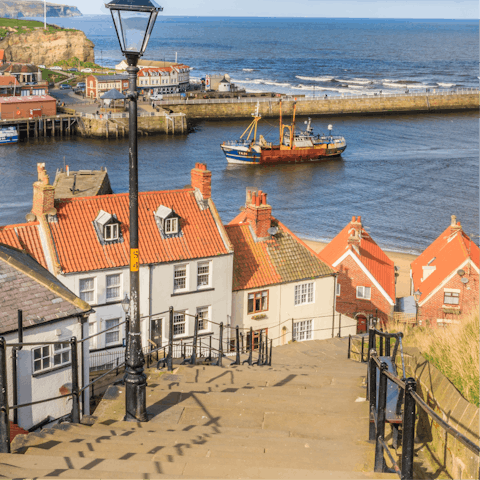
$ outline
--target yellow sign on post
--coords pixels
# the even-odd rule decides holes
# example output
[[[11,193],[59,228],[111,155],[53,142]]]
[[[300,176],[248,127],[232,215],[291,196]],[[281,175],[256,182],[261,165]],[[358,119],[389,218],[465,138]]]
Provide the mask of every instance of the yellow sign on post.
[[[135,249],[131,249],[131,255],[130,266],[130,270],[133,272],[139,271],[139,249],[137,248]]]

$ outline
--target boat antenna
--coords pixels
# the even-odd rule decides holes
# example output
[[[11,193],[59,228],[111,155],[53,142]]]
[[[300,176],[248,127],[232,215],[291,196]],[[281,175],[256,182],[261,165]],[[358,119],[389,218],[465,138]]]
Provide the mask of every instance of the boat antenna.
[[[332,138],[332,133],[333,127],[330,123],[328,126],[329,133],[330,135],[330,141]]]
[[[294,147],[294,143],[295,127],[295,123],[296,105],[296,97],[293,106],[293,116],[291,129],[290,136],[291,137],[290,144],[290,149],[293,149]]]

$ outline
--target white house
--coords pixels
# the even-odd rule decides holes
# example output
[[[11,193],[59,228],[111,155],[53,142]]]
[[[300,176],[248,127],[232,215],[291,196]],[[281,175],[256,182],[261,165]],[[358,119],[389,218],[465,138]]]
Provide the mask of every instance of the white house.
[[[189,75],[190,69],[187,65],[179,64],[175,64],[167,67],[143,68],[138,72],[137,88],[141,90],[147,91],[152,94],[167,94],[183,92],[187,90],[190,82]]]
[[[211,174],[204,164],[196,164],[191,175],[191,186],[175,190],[139,193],[140,305],[142,346],[150,345],[149,339],[159,346],[168,344],[168,316],[156,314],[167,311],[171,305],[175,310],[174,340],[191,340],[193,334],[194,314],[217,323],[230,321],[233,259],[233,250],[211,196]],[[94,338],[90,345],[90,359],[92,368],[109,366],[124,354],[125,325],[120,325],[126,317],[120,303],[129,289],[129,194],[106,195],[54,201],[54,187],[50,185],[44,164],[38,164],[39,180],[34,183],[34,199],[31,219],[38,220],[42,247],[49,270],[64,284],[95,309],[89,320],[89,333],[93,334],[112,327],[119,326]],[[218,338],[218,326],[205,320],[199,333],[201,336]]]
[[[247,329],[252,327],[255,333],[253,342],[257,342],[258,333],[263,330],[273,342],[273,346],[288,343],[293,338],[297,341],[331,338],[333,329],[338,333],[338,317],[335,313],[335,270],[321,259],[303,242],[284,225],[271,215],[272,207],[267,204],[266,194],[254,189],[247,189],[245,209],[227,225],[226,229],[234,248],[234,269],[232,309],[232,325]]]
[[[4,337],[7,343],[7,356],[8,402],[10,407],[16,404],[26,404],[67,394],[72,391],[72,349],[69,339],[76,337],[78,341],[88,335],[88,316],[92,308],[76,296],[25,251],[0,243],[0,336]],[[14,411],[10,409],[10,420],[27,430],[44,421],[49,423],[71,413],[72,407],[72,397],[64,397],[52,401],[24,407],[17,410],[18,418],[15,418]],[[23,343],[48,342],[64,342],[59,344],[35,345],[23,346],[17,353],[17,376],[13,378],[12,357],[12,347],[8,345],[18,341],[18,310],[22,310]],[[79,388],[89,383],[88,346],[86,342],[77,345]],[[28,247],[40,241],[37,224],[13,227],[23,235],[28,231],[29,243]],[[89,414],[89,397],[87,389],[82,397],[82,414]],[[9,232],[2,229],[1,236],[8,236]]]

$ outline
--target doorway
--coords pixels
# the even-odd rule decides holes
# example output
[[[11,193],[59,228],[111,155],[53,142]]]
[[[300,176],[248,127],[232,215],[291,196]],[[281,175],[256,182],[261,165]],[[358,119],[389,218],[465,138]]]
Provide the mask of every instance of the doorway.
[[[151,319],[150,324],[150,340],[158,346],[159,348],[162,344],[162,326],[163,320],[162,318],[159,318],[155,319]]]
[[[367,331],[367,319],[365,315],[361,314],[360,314],[356,316],[357,322],[357,329],[356,333],[359,334],[366,333]]]

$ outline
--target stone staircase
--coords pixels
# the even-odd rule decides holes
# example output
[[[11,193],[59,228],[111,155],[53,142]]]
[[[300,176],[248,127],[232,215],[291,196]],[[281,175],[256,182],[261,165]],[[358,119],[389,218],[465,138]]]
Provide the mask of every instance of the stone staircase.
[[[12,446],[12,454],[0,454],[0,476],[11,478],[59,477],[64,478],[270,478],[332,479],[398,478],[395,474],[373,474],[374,445],[366,441],[368,433],[368,404],[365,400],[365,365],[346,360],[346,344],[344,340],[334,339],[323,341],[298,342],[273,349],[273,366],[230,366],[230,361],[225,358],[223,367],[207,366],[180,366],[171,374],[148,369],[147,406],[149,423],[124,422],[124,387],[111,386],[95,412],[94,425],[62,424],[35,434],[17,436]]]

